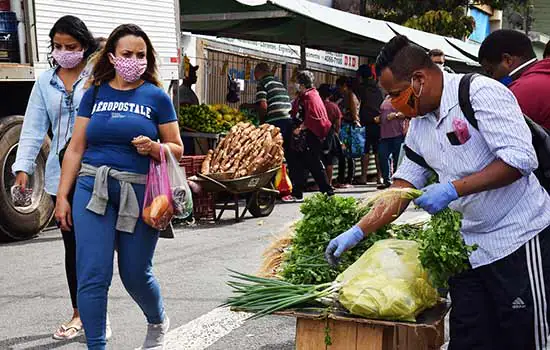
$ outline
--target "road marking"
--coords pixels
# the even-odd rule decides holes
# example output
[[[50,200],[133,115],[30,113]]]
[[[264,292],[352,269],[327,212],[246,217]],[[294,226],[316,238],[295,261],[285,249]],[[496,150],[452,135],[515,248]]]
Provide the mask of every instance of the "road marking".
[[[165,350],[203,350],[234,330],[242,326],[247,318],[252,314],[231,311],[227,308],[217,308],[169,332],[167,337]]]

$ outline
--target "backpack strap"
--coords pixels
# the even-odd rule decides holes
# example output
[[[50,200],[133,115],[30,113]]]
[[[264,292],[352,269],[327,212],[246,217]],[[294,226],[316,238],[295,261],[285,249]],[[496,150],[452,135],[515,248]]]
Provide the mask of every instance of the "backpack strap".
[[[422,156],[421,156],[406,145],[403,146],[405,152],[405,156],[418,165],[428,170],[436,172],[428,165],[428,164]]]
[[[472,106],[470,96],[470,92],[471,82],[479,75],[475,73],[468,73],[461,78],[459,85],[459,104],[463,114],[470,124],[477,130],[479,130],[477,119],[475,117],[475,113]]]
[[[459,104],[463,114],[470,124],[478,131],[478,123],[475,117],[475,113],[472,106],[470,98],[470,89],[472,80],[476,78],[479,75],[475,73],[468,73],[461,78],[459,85]],[[404,148],[405,154],[410,160],[419,165],[431,171],[435,172],[428,164],[423,157],[414,151],[409,147],[405,145]]]

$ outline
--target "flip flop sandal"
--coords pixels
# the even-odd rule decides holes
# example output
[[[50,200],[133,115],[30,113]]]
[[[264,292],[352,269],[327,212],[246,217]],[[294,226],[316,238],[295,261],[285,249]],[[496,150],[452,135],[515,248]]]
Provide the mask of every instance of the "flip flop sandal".
[[[63,335],[66,331],[67,330],[67,326],[64,324],[63,323],[53,335],[53,339],[58,340],[63,340],[65,339]]]
[[[68,326],[62,325],[61,328],[64,329],[63,335],[56,338],[57,332],[54,335],[54,339],[59,340],[71,340],[81,335],[82,333],[82,327],[74,326]]]

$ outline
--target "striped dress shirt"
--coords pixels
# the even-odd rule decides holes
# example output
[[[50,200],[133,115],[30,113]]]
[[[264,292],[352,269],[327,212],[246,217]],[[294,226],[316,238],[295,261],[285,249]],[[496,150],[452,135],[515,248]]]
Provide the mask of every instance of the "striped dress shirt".
[[[437,173],[441,183],[457,180],[480,171],[497,159],[501,160],[520,171],[524,177],[509,185],[495,190],[491,190],[462,197],[450,204],[451,208],[463,213],[462,234],[465,241],[468,245],[478,244],[478,249],[469,257],[473,268],[489,264],[509,255],[525,244],[550,224],[550,196],[541,186],[533,172],[538,166],[537,158],[531,142],[531,134],[515,97],[505,86],[494,80],[484,77],[479,77],[472,81],[470,98],[479,126],[479,131],[470,125],[461,111],[458,98],[459,83],[462,75],[444,73],[444,86],[439,111],[412,120],[405,144],[423,157]],[[425,186],[429,172],[406,157],[393,177],[408,181],[417,188]],[[452,122],[456,119],[464,120],[468,126],[471,138],[462,145],[452,145],[446,134],[453,132]]]

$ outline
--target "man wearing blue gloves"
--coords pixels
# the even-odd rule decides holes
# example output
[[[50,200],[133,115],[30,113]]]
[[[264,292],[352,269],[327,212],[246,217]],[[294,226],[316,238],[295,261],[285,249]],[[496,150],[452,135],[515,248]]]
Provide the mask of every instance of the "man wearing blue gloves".
[[[548,299],[550,295],[550,197],[533,173],[538,164],[529,129],[523,118],[519,105],[510,91],[496,81],[483,77],[472,80],[470,88],[470,100],[477,122],[477,128],[469,124],[459,105],[459,86],[462,76],[442,72],[430,59],[424,50],[411,44],[405,36],[397,36],[383,48],[377,60],[381,84],[391,97],[393,106],[407,116],[413,117],[405,143],[410,150],[395,174],[392,187],[423,189],[423,195],[414,202],[432,215],[448,207],[463,213],[461,233],[466,244],[478,244],[478,249],[469,257],[472,269],[451,278],[449,286],[452,301],[449,350],[494,349],[547,349],[550,331]],[[355,226],[331,241],[326,250],[326,258],[332,264],[337,264],[342,254],[356,245],[368,234],[393,221],[409,205],[409,201],[394,201],[378,205]],[[440,183],[425,187],[431,173],[430,168],[437,173]],[[414,155],[426,163],[422,165]]]

